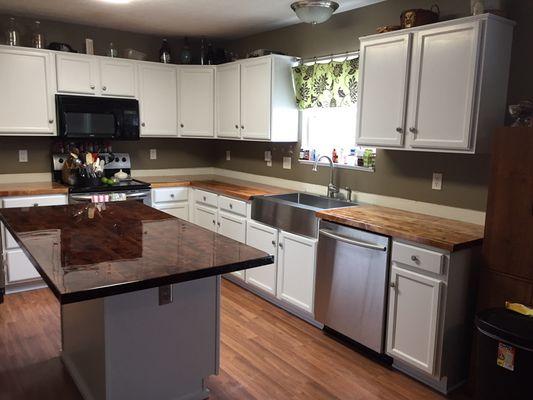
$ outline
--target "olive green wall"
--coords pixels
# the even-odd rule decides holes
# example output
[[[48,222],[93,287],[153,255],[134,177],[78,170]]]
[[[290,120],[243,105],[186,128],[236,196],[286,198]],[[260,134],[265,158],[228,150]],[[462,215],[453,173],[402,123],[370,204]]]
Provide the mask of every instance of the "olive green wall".
[[[385,150],[378,150],[375,174],[350,170],[337,170],[337,179],[341,186],[351,186],[354,190],[477,210],[485,210],[490,157],[486,155],[463,155]],[[380,3],[333,16],[330,21],[316,26],[301,24],[255,35],[229,43],[228,47],[242,55],[255,48],[266,48],[305,58],[355,50],[359,47],[358,37],[374,33],[377,26],[398,24],[401,11],[408,8],[429,8],[435,0],[395,0]],[[299,146],[287,145],[270,146],[262,143],[241,143],[226,141],[217,143],[216,158],[218,167],[306,182],[326,184],[329,176],[326,167],[314,173],[309,165],[299,165],[296,160]],[[512,0],[508,10],[510,18],[518,22],[513,52],[509,97],[511,101],[532,97],[533,93],[533,54],[529,48],[533,35],[533,2],[526,0]],[[469,14],[470,0],[448,0],[436,2],[440,5],[442,19],[465,16]],[[432,172],[444,173],[442,191],[431,190]],[[289,155],[293,149],[293,168],[289,170],[281,169],[282,155]],[[274,155],[274,165],[268,168],[263,160],[264,150],[272,147]],[[225,150],[231,150],[231,161],[225,161]]]

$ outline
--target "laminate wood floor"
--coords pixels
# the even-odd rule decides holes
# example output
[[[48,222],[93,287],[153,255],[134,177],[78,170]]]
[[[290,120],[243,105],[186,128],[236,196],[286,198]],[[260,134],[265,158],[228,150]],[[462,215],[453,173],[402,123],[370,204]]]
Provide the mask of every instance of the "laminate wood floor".
[[[235,285],[224,280],[222,287],[221,350],[221,375],[209,379],[208,385],[211,390],[211,400],[271,400],[324,399],[369,400],[378,399],[411,400],[420,399],[429,400],[446,398],[402,374],[379,364],[352,350],[325,335],[321,331]],[[34,291],[6,296],[5,303],[0,305],[0,400],[83,400],[59,359],[60,339],[59,305],[48,289]],[[453,399],[467,399],[461,395],[455,395]]]

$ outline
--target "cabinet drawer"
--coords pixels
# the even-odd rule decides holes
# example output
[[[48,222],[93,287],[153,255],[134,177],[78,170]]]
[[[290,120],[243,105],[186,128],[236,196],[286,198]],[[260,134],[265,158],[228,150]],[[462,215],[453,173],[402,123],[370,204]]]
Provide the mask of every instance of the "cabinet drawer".
[[[218,205],[220,209],[234,213],[239,215],[246,216],[246,202],[223,196],[219,196],[218,201]]]
[[[27,280],[39,278],[40,276],[36,269],[33,266],[22,250],[12,250],[6,252],[7,278],[8,283],[12,283]]]
[[[29,207],[36,206],[42,206],[63,205],[67,204],[67,200],[66,196],[60,195],[51,195],[47,196],[19,197],[3,198],[3,208]],[[4,245],[6,249],[15,249],[19,247],[15,240],[9,232],[2,226],[3,231],[4,229],[4,235],[5,241]]]
[[[153,189],[153,202],[156,203],[169,202],[184,201],[188,200],[188,187],[174,187],[176,188],[171,188]]]
[[[444,258],[444,254],[434,251],[398,242],[393,242],[392,255],[392,261],[394,261],[420,269],[438,274],[443,274]]]
[[[181,202],[179,203],[168,203],[161,205],[155,205],[154,207],[159,210],[178,218],[188,221],[189,219],[189,209],[188,202]]]
[[[195,189],[194,196],[194,198],[195,202],[200,203],[206,204],[215,207],[219,206],[218,205],[218,195],[217,195],[213,193],[201,190]]]

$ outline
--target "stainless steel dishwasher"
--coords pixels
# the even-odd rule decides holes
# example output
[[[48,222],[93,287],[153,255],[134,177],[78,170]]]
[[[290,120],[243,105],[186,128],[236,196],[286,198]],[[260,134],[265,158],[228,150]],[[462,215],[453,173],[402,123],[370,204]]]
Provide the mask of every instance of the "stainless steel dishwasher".
[[[379,353],[384,353],[384,345],[388,270],[390,241],[388,237],[321,220],[319,228],[319,234],[317,266],[315,285],[315,318],[328,327]]]

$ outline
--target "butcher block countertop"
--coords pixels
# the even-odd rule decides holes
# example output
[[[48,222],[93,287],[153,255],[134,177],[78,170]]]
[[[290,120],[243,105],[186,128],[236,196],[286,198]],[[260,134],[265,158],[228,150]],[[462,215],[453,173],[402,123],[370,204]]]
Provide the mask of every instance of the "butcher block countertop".
[[[234,179],[230,179],[213,175],[195,175],[191,176],[166,176],[140,177],[137,179],[150,183],[152,188],[157,188],[183,186],[189,186],[244,200],[250,200],[256,196],[271,194],[279,194],[293,192],[295,190],[286,189],[264,185],[252,182]]]
[[[17,196],[46,195],[49,194],[68,194],[68,187],[58,183],[50,181],[46,182],[30,182],[8,183],[0,183],[0,197]]]
[[[484,226],[443,218],[386,207],[370,205],[361,205],[359,206],[318,211],[317,216],[321,219],[393,237],[431,246],[452,252],[481,244],[484,236]]]

